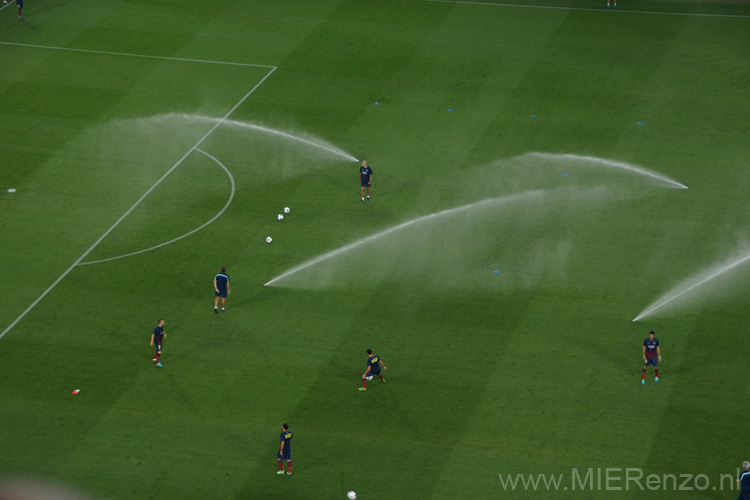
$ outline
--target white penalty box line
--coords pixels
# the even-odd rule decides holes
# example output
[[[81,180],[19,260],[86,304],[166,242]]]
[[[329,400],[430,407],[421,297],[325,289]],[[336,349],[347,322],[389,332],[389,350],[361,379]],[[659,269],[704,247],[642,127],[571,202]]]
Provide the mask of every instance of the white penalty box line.
[[[609,12],[613,9],[578,7],[554,6],[493,2],[489,2],[466,0],[421,0],[427,2],[452,4],[475,5],[493,7],[524,8],[571,11]],[[622,9],[616,9],[618,13],[640,14],[647,15],[664,15],[679,16],[702,17],[729,18],[750,18],[750,15],[734,14],[687,13],[632,10]]]
[[[49,50],[105,55],[126,57],[150,59],[195,63],[224,65],[248,67],[268,68],[273,71],[278,68],[276,66],[235,62],[186,58],[129,53],[115,52],[87,49],[39,45],[0,41],[0,45]]]
[[[220,119],[168,170],[113,224],[66,270],[24,311],[0,334],[0,340],[11,330],[78,265],[126,218],[140,205],[142,201],[176,169],[182,164],[187,157],[199,148],[202,143],[221,125],[273,74],[277,67],[264,65],[203,60],[121,53],[52,47],[4,42],[0,42],[0,45],[9,45],[45,49],[134,57],[212,64],[221,64],[265,68],[270,69],[252,89],[251,89]]]

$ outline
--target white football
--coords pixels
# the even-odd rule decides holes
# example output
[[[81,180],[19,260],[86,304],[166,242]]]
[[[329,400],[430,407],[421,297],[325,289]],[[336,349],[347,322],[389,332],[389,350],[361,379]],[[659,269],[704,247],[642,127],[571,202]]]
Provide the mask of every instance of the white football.
[[[266,239],[267,244],[268,243],[271,243],[272,241],[272,239],[269,235]]]
[[[282,214],[278,214],[277,217],[278,220],[280,221],[284,219],[284,215]]]
[[[366,380],[368,380],[368,381],[373,379],[373,376],[368,376],[367,375]]]
[[[288,213],[286,214],[290,213],[290,209],[289,207],[285,207],[284,209],[284,213]]]
[[[347,493],[347,497],[352,500],[356,499],[357,497],[357,496],[356,492],[352,491],[350,491]]]

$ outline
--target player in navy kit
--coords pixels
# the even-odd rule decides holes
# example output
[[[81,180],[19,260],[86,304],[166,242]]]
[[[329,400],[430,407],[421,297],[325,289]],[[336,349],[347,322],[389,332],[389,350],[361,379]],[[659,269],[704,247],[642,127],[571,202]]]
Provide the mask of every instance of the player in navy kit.
[[[644,363],[642,371],[642,379],[641,383],[645,384],[646,370],[650,363],[654,366],[655,374],[655,382],[659,382],[659,372],[657,362],[662,360],[661,356],[658,338],[655,337],[655,332],[651,331],[648,338],[645,339],[643,343],[643,357]]]
[[[276,473],[280,475],[284,473],[283,460],[286,460],[288,468],[287,475],[292,475],[291,446],[291,441],[293,437],[292,431],[287,430],[290,428],[286,422],[282,426],[282,431],[280,435],[280,447],[277,456],[277,461],[280,470]]]
[[[164,329],[165,322],[164,319],[159,319],[158,323],[151,336],[151,341],[150,345],[156,347],[156,351],[153,360],[157,362],[156,366],[161,368],[162,366],[160,359],[162,351],[162,346],[163,338],[166,338],[167,335]]]
[[[361,391],[366,391],[366,381],[373,378],[373,376],[379,376],[382,382],[386,382],[381,371],[381,366],[385,371],[387,368],[379,356],[373,354],[372,349],[367,349],[368,359],[366,372],[362,376],[362,387],[358,389]]]
[[[369,202],[370,198],[371,187],[372,181],[373,171],[371,167],[369,167],[367,161],[363,161],[361,166],[359,175],[361,184],[361,202],[364,203],[365,201],[365,188],[367,191],[367,196],[366,198]]]
[[[229,293],[231,293],[230,288],[230,281],[229,277],[226,273],[226,268],[222,266],[221,272],[216,274],[214,279],[215,297],[215,313],[218,313],[218,307],[219,299],[221,296],[222,302],[222,311],[226,311],[226,298]]]
[[[743,471],[738,478],[737,481],[741,487],[741,491],[739,495],[737,500],[750,500],[750,461],[743,461]]]
[[[23,7],[23,0],[16,0],[16,4],[18,8],[18,18],[21,20],[25,19],[23,17],[22,11]],[[8,5],[9,4],[9,0],[3,0],[3,4]]]

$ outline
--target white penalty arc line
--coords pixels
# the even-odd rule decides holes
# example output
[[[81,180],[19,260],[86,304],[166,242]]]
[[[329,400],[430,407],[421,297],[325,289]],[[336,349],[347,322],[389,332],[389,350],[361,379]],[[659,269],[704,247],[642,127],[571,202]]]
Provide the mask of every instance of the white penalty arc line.
[[[229,198],[223,208],[212,218],[200,226],[176,238],[151,247],[137,251],[109,258],[92,261],[80,262],[79,266],[95,264],[111,261],[144,253],[166,246],[189,236],[199,231],[212,223],[222,215],[228,208],[232,202],[234,197],[236,188],[234,179],[231,173],[225,165],[215,157],[199,148],[196,148],[195,151],[199,152],[212,160],[224,170],[229,178],[231,185],[231,190]]]
[[[483,2],[464,0],[421,0],[426,2],[439,3],[491,6],[496,7],[525,8],[554,10],[575,11],[607,12],[611,12],[613,9],[557,6],[529,5],[491,2]],[[750,15],[732,14],[685,13],[673,12],[643,11],[637,11],[622,9],[615,9],[619,13],[624,13],[649,15],[663,15],[680,16],[703,17],[732,18],[750,18]]]
[[[162,56],[128,53],[115,52],[87,49],[40,45],[11,42],[4,42],[0,41],[0,45],[50,50],[106,55],[139,58],[163,60],[179,62],[183,62],[237,66],[265,68],[275,70],[276,66],[245,63],[222,61]],[[0,10],[11,4],[3,6]]]
[[[0,7],[0,11],[1,11],[10,6],[12,3],[13,2],[9,1],[7,3],[1,6]]]
[[[0,339],[3,337],[17,324],[47,295],[76,267],[138,206],[155,188],[159,185],[194,151],[243,103],[277,69],[274,66],[268,73],[227,112],[221,120],[217,121],[206,134],[202,137],[153,185],[106,231],[65,271],[25,310],[0,334]]]

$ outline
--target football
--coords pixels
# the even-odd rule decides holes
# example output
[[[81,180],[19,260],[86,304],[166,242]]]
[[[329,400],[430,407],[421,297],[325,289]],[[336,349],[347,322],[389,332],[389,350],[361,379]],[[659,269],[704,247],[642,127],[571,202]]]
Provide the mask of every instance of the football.
[[[272,241],[272,239],[269,235],[266,239],[267,244],[268,243],[271,243]]]
[[[356,499],[357,498],[357,494],[353,491],[349,491],[347,494],[347,497],[352,500]]]
[[[282,214],[278,214],[277,217],[278,220],[280,221],[284,219],[284,215]]]
[[[289,207],[285,207],[284,209],[284,213],[288,213],[286,214],[290,213],[290,209]]]
[[[367,381],[368,379],[368,381],[373,379],[373,378],[372,374],[371,376],[367,376],[366,379]]]

